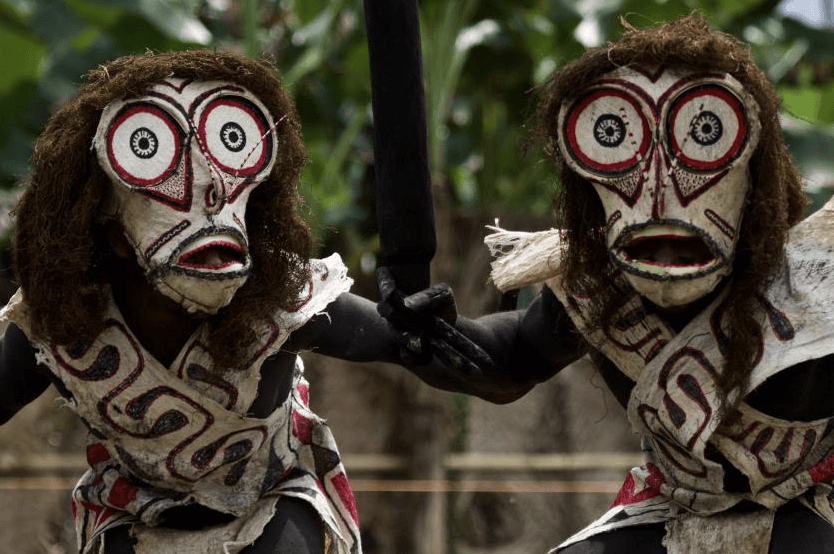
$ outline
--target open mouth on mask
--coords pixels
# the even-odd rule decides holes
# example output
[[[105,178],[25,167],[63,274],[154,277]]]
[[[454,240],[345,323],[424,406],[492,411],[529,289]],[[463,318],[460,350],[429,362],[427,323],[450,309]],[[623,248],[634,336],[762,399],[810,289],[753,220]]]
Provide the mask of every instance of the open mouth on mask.
[[[247,264],[247,256],[243,249],[237,244],[227,239],[219,239],[215,238],[207,241],[202,241],[181,255],[178,260],[178,265],[182,268],[214,271],[232,269],[243,269]]]
[[[615,259],[626,271],[646,275],[654,275],[661,278],[686,278],[707,273],[723,265],[723,261],[699,235],[680,227],[665,225],[659,225],[641,229],[627,234],[615,250]]]

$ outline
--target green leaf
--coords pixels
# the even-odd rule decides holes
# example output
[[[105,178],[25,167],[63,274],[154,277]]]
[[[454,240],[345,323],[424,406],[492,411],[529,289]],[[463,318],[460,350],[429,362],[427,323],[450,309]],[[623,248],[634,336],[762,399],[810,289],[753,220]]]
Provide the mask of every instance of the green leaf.
[[[89,0],[62,0],[79,18],[91,25],[98,28],[107,28],[117,23],[118,20],[125,15],[126,11],[114,7],[110,5],[101,5]]]
[[[755,11],[760,7],[768,2],[768,0],[697,0],[695,6],[701,13],[708,14],[708,18],[712,24],[720,27],[724,27],[730,24],[735,18]]]
[[[89,16],[89,6],[94,6],[96,10],[108,10],[119,9],[139,17],[144,20],[165,35],[184,43],[204,45],[210,44],[213,38],[211,33],[202,22],[189,11],[166,0],[68,0],[75,7]],[[103,14],[103,17],[114,17],[110,14]]]
[[[42,0],[37,3],[32,13],[30,23],[33,34],[46,40],[53,49],[59,49],[70,43],[75,36],[85,31],[88,26],[75,13],[59,0]]]
[[[37,134],[20,127],[11,130],[0,143],[0,187],[7,188],[23,179],[28,171],[28,162]]]
[[[241,0],[241,14],[244,39],[243,50],[246,55],[253,58],[259,58],[261,54],[259,35],[259,11],[258,0]]]
[[[785,36],[790,39],[801,39],[807,42],[811,51],[817,55],[830,55],[834,50],[834,33],[829,29],[819,29],[811,27],[798,20],[785,17],[787,18],[781,18]]]
[[[87,50],[77,51],[71,48],[62,48],[53,52],[44,65],[44,71],[39,84],[39,93],[53,105],[57,104],[74,95],[83,75],[90,69],[104,62],[129,52],[119,45],[112,41],[109,35],[102,34],[96,37]]]
[[[337,181],[345,162],[349,155],[351,147],[360,132],[369,120],[370,107],[369,105],[362,109],[355,109],[350,120],[333,147],[333,151],[327,156],[327,160],[321,180],[325,187],[330,186]]]
[[[834,158],[831,154],[834,150],[834,125],[820,125],[801,120],[784,113],[780,118],[786,140],[794,157],[802,170],[803,174],[824,173],[834,176]]]
[[[798,88],[779,87],[778,91],[783,101],[783,108],[792,115],[816,124],[834,124],[834,82],[821,86],[809,86]]]
[[[343,8],[344,0],[333,3],[321,11],[312,21],[293,33],[292,40],[294,46],[303,48],[300,54],[292,65],[283,72],[285,87],[292,92],[296,84],[303,78],[316,71],[336,52],[344,38],[338,29],[339,19]]]
[[[29,32],[29,28],[28,21],[31,16],[33,8],[31,2],[18,0],[2,0],[0,3],[0,20],[3,28],[12,30],[25,34]]]
[[[40,72],[41,65],[48,51],[47,47],[33,36],[24,32],[16,26],[9,27],[2,23],[0,27],[0,52],[13,53],[14,55],[0,56],[0,96],[5,99],[9,93],[22,83],[36,82]],[[0,106],[1,110],[6,106]],[[7,121],[4,117],[2,121]]]

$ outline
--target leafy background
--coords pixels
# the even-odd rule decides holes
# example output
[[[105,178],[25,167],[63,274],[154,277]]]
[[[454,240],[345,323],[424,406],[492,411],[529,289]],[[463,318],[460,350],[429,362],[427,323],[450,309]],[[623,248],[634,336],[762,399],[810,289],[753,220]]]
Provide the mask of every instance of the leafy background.
[[[834,34],[829,28],[814,28],[782,14],[775,0],[420,0],[432,180],[440,242],[432,275],[453,284],[459,305],[475,316],[491,308],[484,282],[483,225],[498,215],[526,228],[548,227],[550,199],[558,184],[536,154],[523,148],[527,123],[533,112],[536,88],[556,66],[621,33],[620,16],[637,26],[653,25],[698,10],[714,25],[744,40],[784,97],[783,126],[787,140],[805,175],[816,208],[831,195],[834,178]],[[372,276],[378,245],[374,224],[370,83],[361,0],[0,0],[0,192],[12,197],[26,174],[32,144],[54,109],[71,96],[85,71],[124,53],[208,47],[273,57],[297,103],[310,160],[302,176],[303,209],[320,241],[321,252],[339,251],[348,263],[360,294],[375,296]],[[607,413],[582,417],[597,398],[583,397],[568,378],[561,384],[544,383],[507,410],[456,395],[438,394],[414,384],[403,371],[370,368],[331,370],[314,360],[307,367],[321,397],[321,414],[329,419],[344,452],[405,454],[421,462],[448,452],[554,452],[586,449],[589,434],[600,435],[604,450],[636,451],[625,421]],[[478,552],[514,540],[519,552],[541,552],[600,513],[599,501],[557,495],[530,501],[533,496],[451,495],[447,506],[415,501],[415,495],[361,495],[359,499],[367,552],[434,553],[444,550],[428,540],[417,521],[442,521],[446,552]],[[84,430],[50,407],[15,418],[0,436],[0,454],[15,448],[40,452],[79,452]],[[40,539],[21,522],[33,508],[4,506],[3,514],[21,516],[0,530],[0,553],[7,537],[17,553],[72,551],[63,496],[51,516],[38,506],[47,526]],[[524,531],[527,542],[516,540],[525,519],[552,523]],[[432,520],[422,514],[447,510],[449,517]],[[7,218],[0,212],[0,227],[8,238]],[[3,502],[12,502],[12,491],[4,491]]]
[[[621,14],[636,26],[650,25],[698,10],[715,25],[749,42],[754,56],[776,84],[784,100],[785,133],[815,195],[821,199],[834,171],[834,78],[832,74],[834,34],[780,15],[775,0],[528,0],[509,2],[494,0],[425,0],[421,1],[432,173],[436,192],[445,205],[462,208],[502,205],[539,214],[547,213],[553,183],[546,168],[520,149],[537,86],[554,67],[580,53],[584,46],[598,44],[619,34]],[[342,247],[357,260],[375,250],[369,171],[372,158],[369,74],[361,1],[239,0],[0,0],[0,83],[0,186],[10,188],[25,175],[32,143],[53,109],[72,94],[83,73],[101,62],[126,53],[204,47],[227,49],[273,56],[298,104],[310,157],[302,185],[310,219],[323,243],[338,230]]]

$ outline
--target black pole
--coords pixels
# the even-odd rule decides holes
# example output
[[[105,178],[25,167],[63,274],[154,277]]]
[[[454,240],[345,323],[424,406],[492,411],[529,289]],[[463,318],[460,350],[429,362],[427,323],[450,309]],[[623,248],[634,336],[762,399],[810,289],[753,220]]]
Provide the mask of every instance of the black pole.
[[[381,246],[380,265],[390,267],[399,289],[408,295],[430,285],[430,262],[436,250],[436,243],[428,159],[425,95],[423,80],[418,7],[417,0],[363,0],[371,71],[377,223]]]

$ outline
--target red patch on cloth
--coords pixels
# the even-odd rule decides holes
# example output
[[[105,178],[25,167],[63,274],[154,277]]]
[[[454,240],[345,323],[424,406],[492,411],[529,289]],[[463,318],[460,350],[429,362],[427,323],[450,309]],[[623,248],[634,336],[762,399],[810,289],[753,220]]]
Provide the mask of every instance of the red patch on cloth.
[[[635,491],[635,481],[632,473],[629,473],[615,500],[611,506],[629,505],[655,497],[660,494],[660,486],[666,482],[659,469],[653,463],[648,463],[646,467],[650,473],[645,480],[645,487],[639,491]]]
[[[86,452],[87,461],[90,466],[93,466],[98,463],[109,460],[111,456],[102,443],[94,443],[87,445]]]
[[[293,427],[292,431],[294,436],[303,444],[308,445],[312,443],[312,429],[313,425],[310,420],[296,412],[293,412],[292,419]]]
[[[814,483],[822,483],[820,482],[830,483],[834,477],[834,455],[832,455],[827,457],[817,464],[811,467],[807,470]]]
[[[80,505],[84,509],[92,514],[93,514],[93,529],[97,529],[107,522],[108,519],[115,515],[119,514],[120,512],[112,508],[81,501]],[[76,517],[78,517],[78,513],[77,506],[75,506],[76,510]]]
[[[304,384],[299,384],[297,388],[303,404],[305,407],[309,407],[309,386]]]
[[[87,502],[82,501],[81,503],[81,507],[96,514],[99,514],[104,508],[101,506]]]
[[[339,473],[331,479],[333,485],[337,492],[342,503],[349,512],[354,521],[358,526],[358,516],[354,494],[347,477],[344,473]]]
[[[119,515],[121,512],[118,510],[108,507],[100,512],[97,516],[93,527],[97,529],[102,527],[112,518]]]
[[[109,505],[119,508],[123,508],[136,497],[137,491],[136,487],[130,484],[126,479],[120,477],[115,480],[107,500]]]

